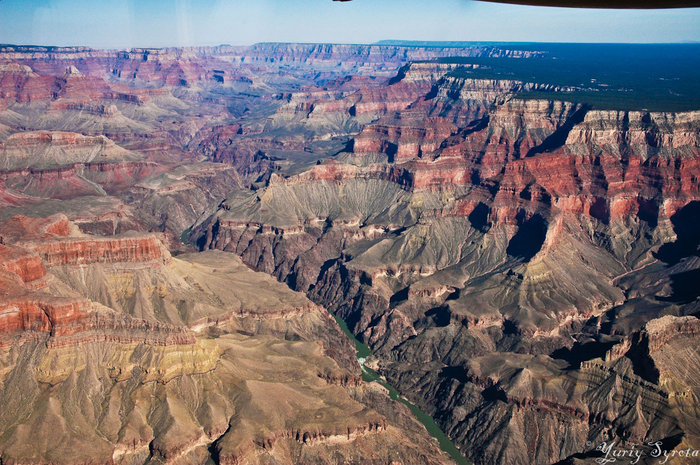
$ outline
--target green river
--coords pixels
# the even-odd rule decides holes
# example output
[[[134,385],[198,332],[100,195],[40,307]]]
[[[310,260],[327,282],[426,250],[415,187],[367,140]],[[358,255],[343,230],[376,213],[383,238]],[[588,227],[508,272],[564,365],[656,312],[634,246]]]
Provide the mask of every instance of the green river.
[[[435,422],[433,418],[424,412],[401,396],[397,390],[380,377],[378,373],[364,365],[364,362],[372,353],[369,347],[358,340],[349,329],[345,321],[331,313],[341,328],[354,342],[356,349],[356,356],[361,368],[363,379],[368,382],[377,382],[388,390],[391,398],[402,403],[408,407],[419,422],[424,425],[428,432],[438,440],[441,449],[449,455],[458,465],[469,465],[470,463],[460,452],[454,444],[445,434]]]

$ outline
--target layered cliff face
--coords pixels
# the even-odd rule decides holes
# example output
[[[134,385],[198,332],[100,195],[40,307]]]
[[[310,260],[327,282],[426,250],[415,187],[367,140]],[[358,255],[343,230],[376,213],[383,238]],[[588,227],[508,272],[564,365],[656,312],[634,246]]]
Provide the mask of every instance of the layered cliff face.
[[[475,464],[529,464],[592,459],[595,445],[610,439],[632,446],[662,439],[668,448],[700,448],[697,403],[698,242],[699,113],[607,110],[561,97],[592,90],[570,82],[537,81],[538,74],[519,71],[496,76],[504,62],[516,67],[551,53],[502,45],[455,48],[389,45],[258,44],[254,46],[102,51],[79,47],[0,47],[0,403],[0,463],[324,463],[431,464],[448,462],[424,429],[376,383],[363,383],[352,346],[323,307],[335,312],[375,353],[365,361],[410,400],[424,409]]]
[[[53,202],[44,211],[48,214],[60,211],[85,225],[78,213],[91,208],[98,196],[105,207],[88,216],[101,218],[98,224],[86,225],[87,231],[113,233],[130,229],[163,231],[169,234],[168,246],[175,247],[182,232],[211,212],[233,187],[267,181],[273,172],[296,173],[346,147],[350,136],[385,114],[405,108],[455,65],[417,64],[400,71],[404,78],[387,87],[383,83],[409,60],[460,54],[470,56],[529,56],[529,52],[497,47],[478,47],[460,50],[435,47],[365,47],[336,45],[321,47],[286,44],[262,44],[250,47],[219,47],[184,49],[135,49],[128,51],[103,51],[80,47],[38,47],[4,46],[0,51],[0,147],[3,157],[0,203],[5,206],[29,206],[6,215],[25,214],[45,204],[45,200],[72,200],[71,204]],[[198,165],[202,158],[229,166]],[[139,205],[131,213],[122,203]],[[280,60],[288,61],[290,65],[280,69]],[[336,66],[339,62],[352,64],[349,68]]]
[[[538,52],[498,46],[477,46],[465,48],[409,46],[395,45],[310,44],[264,43],[254,45],[241,54],[241,61],[266,64],[273,63],[289,63],[308,66],[316,70],[324,70],[341,67],[343,71],[361,74],[368,71],[374,74],[390,73],[406,62],[433,59],[440,57],[475,57],[479,56],[498,57],[527,57],[538,56]]]
[[[381,389],[362,382],[350,344],[327,311],[264,274],[252,272],[231,254],[212,252],[171,257],[157,236],[99,237],[84,235],[63,215],[44,218],[16,217],[0,226],[3,244],[0,248],[0,398],[2,402],[0,452],[3,463],[205,463],[212,460],[224,463],[322,463],[332,459],[382,463],[448,463],[404,407],[397,407]]]
[[[633,334],[665,315],[697,321],[697,292],[690,290],[698,274],[697,225],[700,114],[597,110],[585,104],[517,98],[520,91],[538,87],[537,83],[466,79],[446,69],[441,77],[431,68],[425,79],[425,94],[366,125],[348,146],[352,149],[292,177],[273,176],[267,186],[254,192],[238,191],[229,196],[218,213],[201,224],[192,236],[203,249],[214,248],[235,252],[255,269],[270,273],[342,316],[356,334],[374,349],[379,371],[411,399],[428,410],[476,463],[553,463],[587,451],[586,445],[614,438],[632,443],[681,437],[684,444],[698,443],[691,399],[676,413],[665,413],[679,392],[695,388],[676,378],[670,361],[640,359],[646,339]],[[603,360],[606,352],[618,343],[627,348],[621,361]],[[647,362],[667,372],[668,381],[648,375]],[[386,85],[388,90],[413,72],[410,67]],[[674,343],[660,336],[658,347],[670,354]]]
[[[38,169],[51,167],[50,163],[56,167],[95,162],[132,161],[138,159],[137,156],[118,146],[114,142],[103,136],[91,137],[74,133],[51,131],[42,131],[38,132],[25,132],[14,134],[3,141],[1,147],[3,164],[0,168],[4,171],[9,171],[23,169]]]
[[[278,128],[295,128],[297,132],[308,133],[317,136],[326,137],[330,134],[352,134],[358,132],[366,125],[387,114],[403,110],[420,97],[428,93],[432,86],[446,73],[454,69],[456,65],[435,63],[420,63],[403,66],[399,71],[400,78],[363,80],[361,87],[357,88],[354,79],[326,83],[321,87],[317,86],[282,96],[283,104],[275,113],[266,129],[271,130]],[[359,139],[355,139],[353,143],[358,144]]]
[[[174,95],[176,86],[161,83],[159,88],[138,89],[110,79],[104,60],[136,60],[135,56],[111,57],[109,52],[81,51],[78,58],[69,51],[53,51],[39,59],[24,51],[14,53],[6,50],[0,54],[15,59],[0,66],[0,93],[4,102],[0,116],[3,131],[0,135],[2,205],[14,209],[1,212],[4,220],[16,215],[63,212],[82,226],[85,231],[112,235],[130,230],[166,232],[169,247],[181,245],[180,234],[210,207],[224,197],[231,187],[242,183],[236,167],[217,165],[203,161],[200,156],[183,148],[222,109],[218,103],[201,103],[199,95],[183,94],[180,99]],[[162,57],[176,63],[177,55]],[[198,109],[201,113],[196,118],[191,114]]]

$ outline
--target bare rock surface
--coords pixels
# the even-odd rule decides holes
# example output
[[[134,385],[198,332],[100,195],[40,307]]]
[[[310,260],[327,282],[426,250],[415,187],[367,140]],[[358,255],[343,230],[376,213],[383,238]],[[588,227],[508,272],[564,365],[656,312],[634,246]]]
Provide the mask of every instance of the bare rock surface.
[[[42,219],[15,217],[0,226],[3,236],[0,309],[0,425],[0,455],[3,463],[204,463],[211,459],[223,463],[325,463],[332,457],[368,463],[448,463],[437,448],[402,406],[391,421],[362,400],[376,388],[361,381],[350,343],[327,311],[263,273],[253,272],[232,254],[217,251],[172,257],[155,234],[124,238],[87,236],[61,215]],[[371,400],[383,409],[392,402],[384,392],[375,392]]]
[[[478,77],[479,61],[499,57],[514,63],[542,58],[542,51],[499,45],[444,47],[388,45],[258,44],[248,47],[95,50],[85,47],[0,46],[0,406],[0,463],[5,464],[142,463],[321,464],[436,464],[450,461],[403,404],[392,401],[383,387],[362,381],[354,349],[326,309],[343,318],[352,332],[375,352],[367,361],[403,396],[426,411],[475,464],[579,463],[592,458],[594,445],[609,440],[627,446],[662,440],[669,450],[700,449],[698,414],[698,259],[700,200],[700,112],[604,109],[566,97],[580,87],[507,77]]]

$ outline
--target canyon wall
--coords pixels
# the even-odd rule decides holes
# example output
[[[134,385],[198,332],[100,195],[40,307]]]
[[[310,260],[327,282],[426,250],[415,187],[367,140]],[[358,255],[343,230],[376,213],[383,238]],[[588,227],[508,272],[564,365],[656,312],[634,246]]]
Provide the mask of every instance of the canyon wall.
[[[3,244],[0,248],[0,399],[5,407],[0,414],[3,431],[0,454],[3,463],[122,463],[202,463],[214,457],[224,463],[266,463],[271,460],[297,464],[299,454],[306,463],[321,463],[339,455],[352,460],[375,457],[381,447],[391,446],[382,462],[448,463],[405,408],[393,406],[387,394],[361,381],[351,345],[328,312],[264,274],[252,272],[230,253],[211,253],[171,256],[157,235],[87,236],[62,214],[44,218],[14,217],[0,226]],[[98,415],[87,404],[108,406]],[[372,399],[373,408],[355,399]]]
[[[678,378],[668,361],[640,359],[646,339],[633,332],[666,314],[696,320],[697,295],[682,286],[697,275],[697,233],[686,232],[700,199],[697,180],[700,168],[699,112],[657,113],[638,111],[606,111],[564,101],[519,98],[517,94],[535,84],[451,77],[449,68],[410,66],[373,95],[385,95],[409,76],[426,73],[413,101],[383,113],[353,136],[347,150],[295,176],[272,176],[267,186],[252,193],[234,192],[193,235],[202,249],[215,248],[234,252],[253,268],[273,275],[344,317],[353,332],[375,350],[377,368],[401,391],[428,411],[475,463],[553,463],[587,451],[585,446],[618,437],[631,443],[682,436],[685,444],[699,443],[686,414],[666,415]],[[614,343],[627,348],[622,360],[599,360]],[[681,241],[686,251],[671,260],[665,252]],[[614,407],[604,400],[617,395],[626,400]],[[648,374],[663,371],[670,379],[664,383]],[[636,404],[642,410],[632,418],[626,411]],[[659,348],[674,344],[659,337]],[[306,115],[306,124],[312,124],[313,112]]]
[[[602,108],[577,96],[581,86],[507,77],[476,77],[489,66],[468,59],[536,60],[545,52],[504,45],[461,47],[313,44],[259,44],[248,47],[208,47],[103,51],[80,47],[0,46],[0,403],[0,463],[331,463],[432,464],[450,462],[421,425],[378,384],[363,382],[352,345],[325,309],[332,311],[375,353],[364,362],[430,415],[473,463],[481,464],[558,463],[594,459],[593,445],[612,440],[631,445],[662,440],[671,449],[700,448],[697,414],[698,216],[700,212],[700,113]]]

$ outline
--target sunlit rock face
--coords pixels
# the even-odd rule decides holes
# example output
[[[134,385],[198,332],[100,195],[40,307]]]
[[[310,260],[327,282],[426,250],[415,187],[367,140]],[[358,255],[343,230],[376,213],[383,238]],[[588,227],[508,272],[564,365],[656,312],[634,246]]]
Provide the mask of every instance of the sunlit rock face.
[[[3,434],[0,445],[3,463],[177,463],[203,463],[215,456],[225,463],[268,463],[269,459],[285,463],[321,463],[339,455],[350,460],[368,460],[389,444],[392,450],[384,455],[405,463],[448,463],[404,408],[397,409],[384,391],[362,382],[350,343],[327,311],[264,274],[251,271],[232,254],[212,252],[171,256],[157,234],[86,236],[62,214],[44,218],[14,217],[0,226],[4,245],[0,246],[0,376]]]
[[[543,464],[592,459],[589,446],[608,441],[631,445],[662,440],[668,449],[700,448],[698,416],[698,218],[700,214],[700,113],[607,110],[554,98],[571,87],[517,80],[464,77],[460,63],[425,61],[447,56],[528,60],[542,53],[499,46],[454,48],[295,44],[259,44],[254,46],[102,51],[79,47],[0,47],[0,406],[0,462],[4,464],[143,463],[320,463],[433,464],[450,462],[424,428],[377,384],[362,381],[352,346],[325,309],[342,317],[357,336],[375,351],[368,361],[407,398],[425,410],[475,464]]]
[[[358,50],[331,51],[330,56],[304,59],[299,68],[281,76],[276,67],[254,63],[252,50],[230,47],[181,50],[98,51],[85,48],[3,47],[0,51],[0,402],[0,460],[3,464],[146,463],[327,463],[438,464],[450,461],[406,407],[390,399],[384,388],[362,381],[351,343],[325,309],[269,276],[252,271],[233,254],[215,251],[196,253],[186,242],[190,229],[213,214],[231,191],[268,181],[289,170],[300,170],[348,143],[348,134],[325,120],[347,111],[362,99],[341,100],[355,91],[371,94],[406,62],[402,58],[364,60]],[[330,102],[317,108],[322,124],[298,136],[277,123],[293,99],[313,98],[325,92]],[[396,92],[396,104],[361,109],[347,126],[355,130],[390,110],[402,107],[429,88],[424,82]],[[330,84],[314,81],[313,66],[355,55],[364,76],[347,79],[336,70],[324,72]],[[297,166],[286,166],[280,156],[296,152],[311,154]]]
[[[586,450],[586,445],[617,437],[638,445],[654,438],[673,438],[674,446],[698,446],[697,425],[688,416],[696,394],[675,394],[697,389],[679,379],[660,381],[659,372],[675,377],[667,359],[641,358],[649,342],[649,330],[673,317],[697,321],[697,294],[690,283],[697,277],[697,222],[700,164],[700,112],[668,113],[596,110],[586,105],[552,100],[521,100],[516,96],[527,83],[454,78],[424,66],[409,67],[373,95],[392,95],[393,89],[411,85],[421,95],[364,126],[338,156],[293,176],[271,178],[267,186],[252,193],[236,192],[195,233],[200,247],[233,251],[253,268],[270,273],[344,317],[353,331],[374,348],[383,374],[433,415],[476,463],[554,463]],[[692,331],[669,331],[685,344],[695,338]],[[682,398],[678,416],[660,413]],[[672,340],[654,336],[658,347],[674,346]],[[696,360],[694,348],[682,360]],[[606,353],[610,350],[620,355],[614,362]]]

